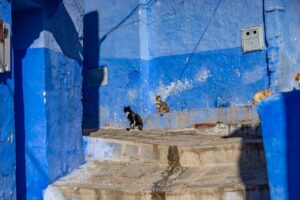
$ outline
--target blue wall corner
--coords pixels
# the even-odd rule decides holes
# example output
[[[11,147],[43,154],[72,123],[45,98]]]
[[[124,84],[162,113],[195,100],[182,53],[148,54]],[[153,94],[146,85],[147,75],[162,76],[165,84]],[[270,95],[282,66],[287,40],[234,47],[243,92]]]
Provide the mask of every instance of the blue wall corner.
[[[300,176],[299,170],[300,163],[298,158],[300,153],[300,149],[298,144],[300,140],[299,132],[300,116],[299,112],[300,106],[299,102],[300,98],[300,91],[291,91],[293,92],[279,94],[275,95],[261,103],[258,108],[261,121],[263,140],[266,156],[269,182],[271,198],[275,200],[279,200],[297,199],[300,195],[298,188],[297,190]]]
[[[15,139],[14,101],[14,77],[13,70],[14,72],[13,61],[12,64],[12,71],[4,74],[0,74],[0,119],[1,117],[0,126],[0,189],[0,199],[16,199],[16,178],[15,174],[16,162]],[[11,27],[12,22],[11,15],[11,2],[4,0],[0,2],[0,19],[3,19],[5,23]]]
[[[243,54],[241,48],[240,29],[246,27],[258,24],[264,25],[263,1],[259,0],[251,1],[232,2],[228,1],[218,4],[218,1],[182,1],[178,0],[170,2],[158,1],[132,1],[128,2],[118,1],[112,6],[112,2],[92,0],[93,1],[85,1],[85,26],[86,33],[93,33],[84,35],[84,40],[91,48],[84,47],[85,63],[84,71],[93,68],[100,68],[104,65],[108,66],[108,85],[104,86],[99,85],[91,87],[85,84],[83,90],[84,128],[121,127],[127,126],[127,120],[121,108],[126,105],[131,105],[134,111],[140,113],[145,120],[155,111],[154,96],[160,94],[170,107],[172,112],[243,105],[250,105],[254,94],[259,90],[267,89],[269,85],[269,79],[266,50]],[[84,83],[89,78],[84,74]],[[203,34],[202,40],[198,43],[199,37]],[[252,16],[248,17],[249,10],[251,10]],[[99,40],[99,46],[94,42]]]
[[[82,107],[81,103],[82,91],[82,59],[83,49],[82,45],[83,19],[83,0],[62,1],[58,0],[45,5],[41,3],[40,7],[32,7],[31,1],[15,3],[13,17],[14,39],[14,47],[16,67],[16,75],[19,79],[15,82],[18,86],[16,104],[18,108],[16,115],[18,127],[18,165],[17,172],[20,176],[17,181],[18,191],[18,199],[43,199],[43,190],[50,184],[78,167],[84,162],[81,125],[82,119]],[[28,29],[28,25],[32,25],[33,29]]]

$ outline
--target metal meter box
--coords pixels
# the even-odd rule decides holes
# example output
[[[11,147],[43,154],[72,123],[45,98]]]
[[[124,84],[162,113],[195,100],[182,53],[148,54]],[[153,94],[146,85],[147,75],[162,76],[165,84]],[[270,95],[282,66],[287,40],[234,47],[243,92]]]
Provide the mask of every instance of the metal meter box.
[[[242,43],[242,49],[244,53],[253,51],[262,50],[264,49],[264,36],[263,29],[261,25],[257,25],[253,26],[241,29]]]
[[[0,19],[0,73],[9,72],[11,68],[11,56],[10,39],[10,30],[8,25],[4,23],[4,21]]]

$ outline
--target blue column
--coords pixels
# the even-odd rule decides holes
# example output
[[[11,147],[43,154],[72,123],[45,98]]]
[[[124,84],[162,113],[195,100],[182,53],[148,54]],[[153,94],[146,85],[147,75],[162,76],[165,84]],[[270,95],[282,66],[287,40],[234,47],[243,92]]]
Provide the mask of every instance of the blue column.
[[[15,150],[15,146],[14,105],[14,79],[12,71],[4,74],[0,74],[0,137],[0,199],[16,199],[16,190],[15,173],[16,163]],[[6,24],[11,25],[11,2],[6,0],[0,0],[0,19],[3,19]]]
[[[284,91],[290,91],[289,83],[291,82],[287,81],[289,76],[289,72],[288,67],[284,59],[286,59],[283,52],[284,38],[284,26],[285,8],[285,4],[284,0],[264,0],[264,13],[266,37],[267,51],[267,56],[268,70],[270,78],[270,87],[273,91],[277,92]]]
[[[285,93],[276,95],[261,103],[258,108],[260,116],[263,136],[263,140],[267,162],[267,166],[271,198],[273,200],[289,200],[299,199],[300,195],[299,185],[300,175],[299,169],[300,165],[300,161],[299,157],[300,153],[300,148],[299,144],[300,140],[300,111],[300,91],[292,91],[294,92]]]
[[[82,41],[83,5],[81,0],[66,0],[64,1],[56,0],[44,5],[37,9],[22,10],[18,9],[14,14],[15,37],[16,55],[19,55],[16,59],[18,69],[16,74],[21,77],[17,84],[22,88],[18,90],[22,99],[18,100],[20,107],[24,112],[18,114],[18,121],[23,121],[23,129],[20,125],[18,134],[23,135],[24,140],[19,141],[23,147],[24,160],[20,155],[18,172],[22,177],[22,171],[24,177],[18,179],[18,199],[39,200],[43,199],[43,190],[50,184],[59,178],[69,173],[74,169],[78,168],[84,161],[82,146],[82,133],[81,129],[82,117],[81,93],[82,83]],[[30,31],[27,27],[31,27]]]

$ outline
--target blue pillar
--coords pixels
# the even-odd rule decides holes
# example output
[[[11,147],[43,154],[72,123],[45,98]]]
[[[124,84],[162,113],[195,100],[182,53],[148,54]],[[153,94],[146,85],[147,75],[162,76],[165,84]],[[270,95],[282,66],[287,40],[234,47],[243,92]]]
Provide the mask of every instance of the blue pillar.
[[[82,133],[81,129],[82,113],[81,97],[82,79],[82,28],[84,8],[81,0],[55,0],[42,5],[38,8],[27,9],[23,10],[17,9],[14,14],[16,57],[17,74],[20,78],[17,84],[22,88],[18,90],[22,99],[18,100],[20,108],[23,112],[18,114],[18,121],[23,122],[23,129],[20,125],[18,134],[23,136],[24,140],[20,142],[25,154],[24,159],[18,155],[20,166],[18,169],[18,174],[26,173],[18,181],[18,199],[38,200],[43,199],[43,190],[50,184],[59,178],[69,173],[81,165],[84,160],[82,146]]]
[[[284,30],[285,28],[284,22],[285,16],[285,9],[286,5],[284,0],[264,0],[264,12],[265,26],[266,36],[267,52],[267,56],[268,70],[270,78],[270,88],[275,92],[285,91],[289,91],[293,88],[290,87],[290,79],[294,79],[290,77],[290,72],[289,67],[285,61],[286,57],[284,50],[284,34],[286,34]]]
[[[258,109],[260,114],[264,146],[267,162],[267,166],[271,198],[273,200],[290,200],[299,199],[300,195],[299,185],[300,175],[299,169],[300,165],[300,148],[299,144],[300,140],[300,103],[299,105],[300,97],[300,91],[292,91],[294,92],[285,93],[276,95],[265,101],[260,104]]]
[[[14,79],[12,71],[0,75],[0,138],[0,199],[16,199],[16,192],[15,169],[16,167],[15,146],[14,105]],[[7,0],[0,0],[0,18],[7,24],[11,27],[11,2]]]

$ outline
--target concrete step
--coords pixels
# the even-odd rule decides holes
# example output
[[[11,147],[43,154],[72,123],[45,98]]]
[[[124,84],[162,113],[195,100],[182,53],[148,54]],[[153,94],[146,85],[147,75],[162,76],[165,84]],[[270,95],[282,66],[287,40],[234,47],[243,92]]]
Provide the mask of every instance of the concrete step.
[[[181,166],[186,167],[204,167],[220,165],[250,165],[253,163],[265,164],[265,160],[261,138],[224,137],[216,136],[211,136],[195,134],[194,130],[148,130],[140,132],[128,132],[125,130],[106,130],[104,129],[84,137],[85,157],[100,160],[123,161],[134,161],[160,163],[167,165],[171,157],[178,157]]]
[[[161,165],[143,162],[123,162],[101,161],[89,161],[79,169],[74,171],[69,175],[59,180],[47,188],[44,195],[44,200],[147,200],[246,200],[268,200],[269,198],[267,179],[264,166],[258,165],[250,167],[248,166],[240,166],[236,167],[230,166],[204,167],[182,167],[179,162],[175,160],[167,165]]]

